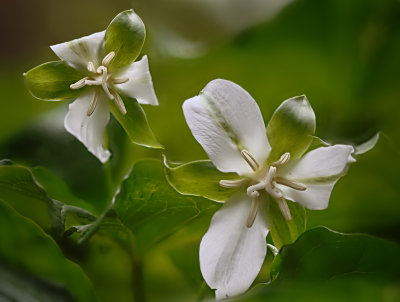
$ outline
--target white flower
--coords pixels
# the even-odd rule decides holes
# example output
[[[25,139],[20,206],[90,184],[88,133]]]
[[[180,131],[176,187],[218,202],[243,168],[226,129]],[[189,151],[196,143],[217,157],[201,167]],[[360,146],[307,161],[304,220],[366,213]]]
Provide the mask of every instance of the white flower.
[[[239,192],[227,200],[220,210],[213,216],[209,229],[202,239],[199,252],[201,272],[208,285],[216,291],[216,298],[231,297],[245,292],[253,282],[260,270],[267,252],[266,237],[269,231],[269,224],[267,218],[268,202],[277,202],[283,215],[288,220],[292,219],[286,200],[297,202],[309,209],[326,209],[335,182],[345,173],[348,162],[355,160],[350,156],[354,150],[350,145],[336,145],[312,150],[299,159],[290,160],[290,153],[285,152],[278,161],[268,165],[267,160],[271,150],[262,116],[258,106],[251,96],[239,86],[229,81],[218,79],[210,82],[199,95],[185,101],[183,109],[186,120],[194,136],[202,146],[217,169],[223,172],[235,172],[242,177],[238,180],[220,180],[220,186],[231,188],[244,187]],[[305,96],[300,96],[302,102],[308,102]]]
[[[69,105],[69,111],[65,118],[64,123],[66,129],[75,136],[103,163],[107,161],[110,155],[109,151],[104,149],[102,144],[104,131],[110,117],[110,111],[108,102],[113,101],[123,116],[127,113],[120,94],[136,99],[142,104],[158,105],[149,69],[147,56],[143,56],[141,60],[122,68],[109,70],[109,64],[114,59],[115,51],[105,53],[105,30],[76,40],[51,46],[51,48],[60,59],[72,67],[85,74],[82,79],[70,85],[70,89],[75,90],[82,89],[82,93],[74,102]],[[89,86],[88,90],[83,88]]]

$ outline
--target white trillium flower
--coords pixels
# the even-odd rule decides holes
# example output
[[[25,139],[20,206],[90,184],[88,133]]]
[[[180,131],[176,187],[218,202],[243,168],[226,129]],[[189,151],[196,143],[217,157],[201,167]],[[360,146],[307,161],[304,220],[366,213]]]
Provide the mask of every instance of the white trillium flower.
[[[86,86],[92,87],[70,104],[68,113],[65,118],[64,123],[65,129],[75,136],[102,162],[106,162],[110,156],[110,152],[102,147],[103,134],[110,117],[109,101],[115,102],[115,104],[124,116],[127,112],[120,94],[134,98],[142,104],[158,105],[149,69],[147,55],[143,56],[141,60],[133,63],[127,67],[109,71],[108,66],[114,57],[116,52],[110,52],[105,55],[104,44],[105,30],[73,41],[55,45],[50,47],[58,57],[69,65],[87,74],[85,77],[69,86],[74,90],[81,89]]]
[[[286,200],[296,202],[309,209],[321,210],[326,208],[334,185],[341,176],[346,172],[348,163],[355,160],[350,156],[354,151],[353,147],[348,145],[338,145],[317,148],[296,159],[291,159],[291,152],[284,152],[278,160],[269,164],[267,160],[272,150],[271,146],[267,138],[265,125],[259,108],[255,101],[244,89],[230,81],[218,79],[210,82],[199,95],[185,101],[183,109],[187,123],[197,141],[200,143],[217,169],[222,172],[235,172],[241,177],[236,180],[220,180],[220,186],[228,188],[243,188],[226,201],[220,210],[213,216],[209,229],[202,239],[199,252],[201,272],[206,282],[212,289],[216,289],[217,299],[230,297],[243,293],[250,287],[258,274],[264,261],[267,250],[266,237],[269,231],[269,223],[267,218],[268,202],[277,202],[284,217],[288,220],[292,218]],[[305,96],[300,96],[302,102],[308,102]]]
[[[69,110],[64,121],[65,129],[76,137],[103,163],[109,159],[110,153],[103,145],[103,136],[112,112],[134,142],[145,146],[159,148],[160,146],[154,137],[148,125],[143,111],[138,105],[126,104],[130,102],[153,105],[158,105],[149,68],[146,54],[138,61],[134,62],[141,50],[145,37],[145,30],[143,22],[131,9],[117,15],[105,31],[98,32],[75,40],[51,46],[51,48],[61,61],[45,63],[29,71],[25,75],[28,87],[32,94],[39,99],[56,101],[67,99],[75,99],[69,106]]]

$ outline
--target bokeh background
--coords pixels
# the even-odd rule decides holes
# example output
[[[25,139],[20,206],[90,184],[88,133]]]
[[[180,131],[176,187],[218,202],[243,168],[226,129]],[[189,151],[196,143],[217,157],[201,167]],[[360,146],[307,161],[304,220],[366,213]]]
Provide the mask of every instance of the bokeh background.
[[[396,0],[217,0],[113,0],[62,1],[44,0],[16,0],[1,2],[0,36],[0,159],[7,158],[19,164],[42,169],[64,181],[70,195],[88,204],[95,214],[101,214],[113,196],[109,189],[110,176],[99,162],[71,135],[62,128],[68,102],[45,102],[34,99],[24,87],[22,73],[41,63],[57,59],[48,46],[103,30],[117,13],[133,7],[146,24],[148,34],[143,53],[148,55],[155,88],[160,103],[159,107],[144,106],[151,126],[165,148],[162,152],[131,145],[116,121],[112,120],[108,128],[111,157],[112,183],[117,184],[129,170],[134,161],[141,158],[160,158],[163,153],[172,161],[186,161],[206,158],[206,154],[192,136],[185,122],[181,108],[184,100],[197,94],[211,79],[220,78],[232,80],[247,90],[259,104],[266,123],[282,100],[301,94],[306,94],[317,116],[317,135],[328,142],[359,144],[381,131],[381,139],[374,149],[358,158],[358,162],[351,166],[347,176],[335,186],[328,209],[324,211],[307,211],[307,228],[323,225],[341,232],[366,233],[400,243],[400,71],[400,1]],[[182,243],[186,264],[193,276],[182,273],[171,259],[182,257],[178,252],[170,252],[175,240],[167,240],[151,252],[145,267],[149,301],[157,301],[194,298],[201,281],[197,260],[197,251],[200,238],[207,228],[210,216],[198,223],[190,238]],[[32,257],[28,250],[19,257]],[[1,236],[13,235],[11,225],[9,231]],[[110,257],[105,261],[119,261]],[[110,288],[109,298],[115,289]]]

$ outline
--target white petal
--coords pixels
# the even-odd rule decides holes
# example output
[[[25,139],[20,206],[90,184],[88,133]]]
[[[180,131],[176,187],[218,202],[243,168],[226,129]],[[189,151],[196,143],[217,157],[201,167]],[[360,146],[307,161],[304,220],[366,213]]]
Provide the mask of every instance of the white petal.
[[[241,175],[253,172],[250,167],[243,158],[240,153],[241,150],[246,149],[251,153],[260,165],[265,162],[270,150],[270,146],[267,140],[265,126],[261,113],[257,104],[251,96],[242,88],[236,84],[226,80],[219,79],[209,82],[199,95],[185,101],[183,105],[184,114],[189,127],[197,141],[200,143],[216,167],[223,172],[236,172]]]
[[[103,93],[100,93],[96,108],[91,116],[87,116],[87,112],[94,93],[93,91],[92,91],[81,96],[69,105],[69,110],[64,121],[64,125],[67,131],[68,131],[80,140],[87,148],[93,154],[103,163],[107,161],[110,156],[110,152],[104,149],[102,145],[104,131],[110,117],[108,105],[108,100]]]
[[[217,299],[235,296],[244,292],[250,287],[260,270],[266,255],[267,248],[266,241],[266,237],[268,233],[268,225],[266,209],[266,203],[260,202],[260,208],[255,221],[251,228],[246,228],[246,221],[250,211],[251,204],[251,200],[246,194],[239,194],[229,199],[217,213],[213,217],[209,229],[202,239],[200,246],[200,266],[202,274],[206,282],[212,289],[216,289],[216,295]]]
[[[158,105],[158,101],[154,91],[153,84],[151,76],[149,69],[148,60],[146,54],[140,61],[134,62],[118,75],[118,77],[125,78],[129,78],[128,82],[121,84],[116,84],[115,86],[118,90],[118,91],[127,96],[137,99],[138,102],[142,104]]]
[[[71,66],[82,71],[87,71],[87,65],[89,61],[93,62],[96,67],[99,66],[104,56],[104,43],[105,31],[96,33],[67,42],[51,46],[51,48],[59,58]]]
[[[341,176],[346,172],[349,162],[355,161],[351,155],[354,151],[354,147],[347,145],[335,145],[328,147],[322,147],[311,151],[302,158],[296,161],[290,162],[280,169],[277,174],[288,179],[296,181],[305,184],[307,188],[305,191],[298,191],[282,185],[277,186],[281,189],[285,198],[297,202],[310,209],[325,209],[328,205],[330,195],[334,185]]]

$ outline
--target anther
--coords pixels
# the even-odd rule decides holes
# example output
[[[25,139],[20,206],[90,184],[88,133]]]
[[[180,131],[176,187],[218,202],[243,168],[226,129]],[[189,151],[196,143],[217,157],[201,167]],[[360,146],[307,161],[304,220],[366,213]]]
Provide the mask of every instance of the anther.
[[[250,152],[244,149],[241,152],[242,157],[243,157],[252,169],[254,171],[255,171],[259,168],[259,164]]]
[[[125,78],[116,78],[112,79],[112,83],[115,84],[121,84],[125,83],[129,81],[129,78],[127,77]]]
[[[94,65],[93,62],[89,61],[87,65],[87,70],[92,73],[96,73],[96,70]]]
[[[85,80],[86,82],[87,78],[86,76],[85,78],[83,78],[76,82],[70,85],[70,87],[72,90],[76,90],[81,88],[85,86],[86,85]]]
[[[87,116],[91,116],[93,113],[97,105],[98,97],[98,91],[95,91],[94,95],[92,99],[87,112]]]
[[[292,219],[291,216],[290,211],[285,199],[283,197],[281,198],[276,199],[277,202],[281,212],[284,217],[286,221],[290,221]]]
[[[114,57],[115,56],[115,52],[113,51],[112,51],[109,53],[103,58],[102,63],[103,66],[108,67],[109,64]]]
[[[252,198],[251,210],[250,211],[249,215],[247,219],[246,226],[249,228],[251,228],[254,223],[255,219],[257,215],[259,206],[260,200],[257,195],[257,197]]]
[[[114,91],[112,91],[114,97],[113,99],[117,107],[122,114],[125,115],[127,112],[123,101],[119,95],[119,94]]]
[[[243,185],[247,180],[245,179],[239,179],[237,180],[220,180],[219,184],[221,187],[228,188],[237,188]]]
[[[274,181],[279,184],[292,188],[299,191],[305,191],[307,188],[304,184],[289,180],[285,178],[277,176],[278,177],[275,177]]]
[[[283,165],[289,161],[290,157],[290,154],[291,153],[287,152],[285,153],[281,156],[279,160],[271,164],[271,166],[279,166]]]

